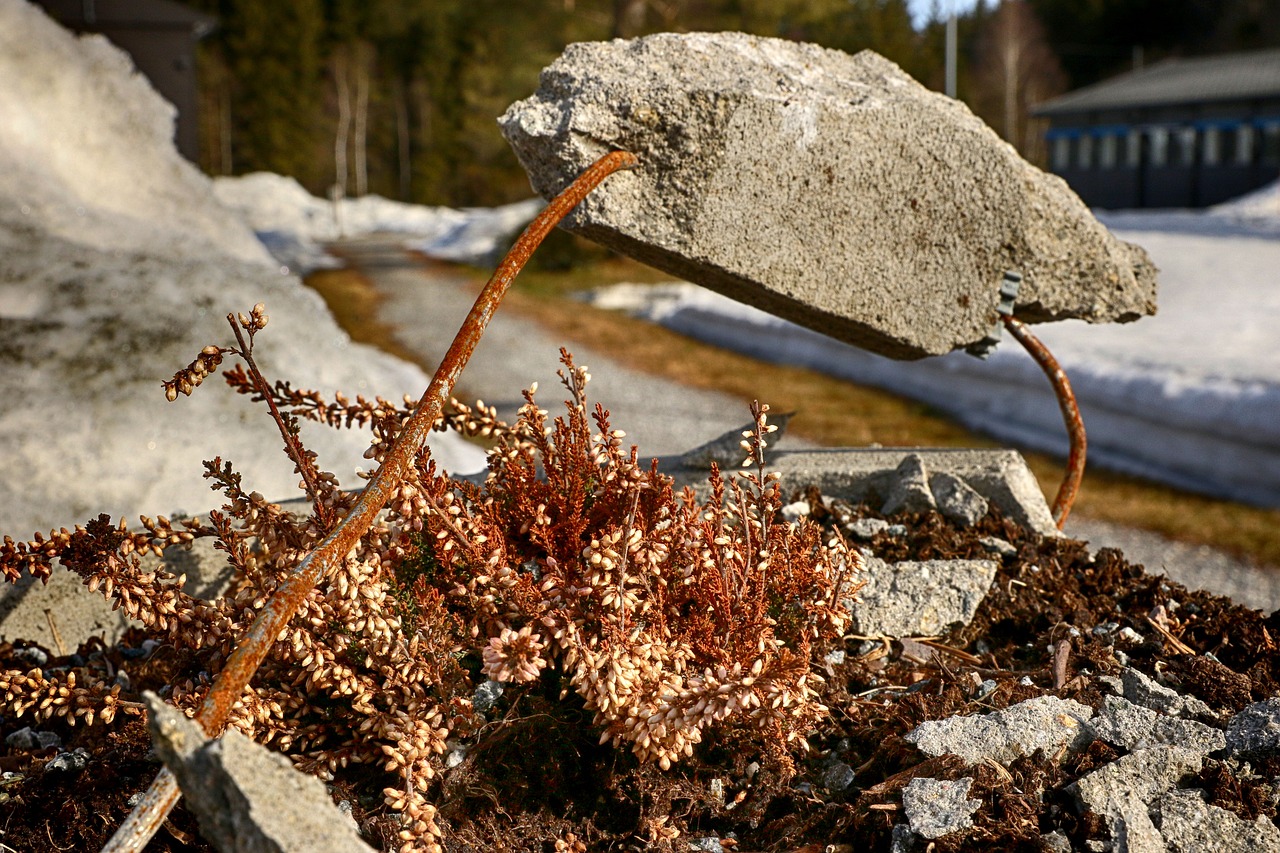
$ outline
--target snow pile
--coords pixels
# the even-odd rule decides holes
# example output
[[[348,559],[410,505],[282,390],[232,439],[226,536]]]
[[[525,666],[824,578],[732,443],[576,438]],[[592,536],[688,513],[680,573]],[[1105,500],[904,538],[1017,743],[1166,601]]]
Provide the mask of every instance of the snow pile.
[[[1117,236],[1146,247],[1160,269],[1159,314],[1128,325],[1091,326],[1078,321],[1034,326],[1034,330],[1063,365],[1075,388],[1088,430],[1090,463],[1144,476],[1184,488],[1263,505],[1280,505],[1280,352],[1275,331],[1280,325],[1280,288],[1271,286],[1280,263],[1280,241],[1255,236],[1258,228],[1280,229],[1280,217],[1255,222],[1251,232],[1224,231],[1218,215],[1144,212],[1105,218],[1114,230],[1117,220],[1142,223],[1144,230],[1123,230]],[[654,287],[620,286],[596,293],[596,304],[627,310],[696,338],[767,359],[808,366],[856,382],[875,385],[932,404],[973,428],[1018,445],[1066,454],[1065,430],[1047,379],[1011,338],[985,363],[962,353],[910,363],[892,361],[849,346],[689,284]]]
[[[0,0],[0,235],[0,399],[0,532],[26,536],[36,529],[79,523],[97,512],[125,515],[204,511],[220,502],[202,479],[200,461],[220,454],[244,472],[246,485],[273,497],[297,497],[297,478],[265,409],[231,394],[220,381],[170,405],[159,386],[206,344],[231,340],[224,315],[265,301],[273,321],[259,338],[256,356],[270,378],[288,378],[295,386],[390,397],[421,393],[429,380],[419,369],[349,341],[314,293],[284,274],[241,221],[215,201],[209,181],[179,157],[172,145],[172,111],[135,71],[126,57],[99,37],[74,38],[25,1]],[[367,436],[304,426],[304,439],[345,484],[355,486]],[[453,437],[434,438],[435,455],[451,470],[473,471],[484,463],[477,449]]]
[[[375,233],[406,234],[405,245],[438,259],[465,262],[484,262],[506,247],[511,237],[537,214],[545,202],[532,199],[492,209],[461,210],[405,204],[374,196],[340,200],[337,204],[311,196],[296,180],[269,173],[256,173],[241,177],[215,179],[214,191],[220,201],[240,214],[277,259],[294,270],[304,271],[337,264],[319,245],[323,242]]]

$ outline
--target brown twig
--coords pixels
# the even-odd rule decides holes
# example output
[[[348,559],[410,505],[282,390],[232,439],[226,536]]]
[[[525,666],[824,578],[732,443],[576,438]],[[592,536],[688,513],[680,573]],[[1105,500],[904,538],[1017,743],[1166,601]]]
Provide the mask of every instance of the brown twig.
[[[258,368],[252,353],[254,333],[251,326],[247,342],[235,315],[228,312],[227,318],[239,345],[239,354],[249,368],[249,373],[261,397],[266,403],[283,439],[285,452],[294,462],[297,470],[302,477],[317,519],[324,530],[331,529],[334,518],[333,509],[324,504],[317,480],[315,467],[302,448],[296,432],[290,430],[289,423],[278,409],[267,380]]]
[[[235,650],[204,699],[196,719],[207,734],[219,734],[230,711],[293,613],[330,567],[354,547],[411,468],[413,460],[448,401],[454,385],[512,280],[551,229],[610,173],[638,165],[638,158],[627,152],[617,150],[597,160],[543,210],[518,239],[482,291],[395,444],[349,514],[280,584]],[[134,810],[104,848],[103,853],[137,853],[145,846],[180,796],[174,776],[165,768]]]
[[[1064,478],[1052,503],[1052,513],[1058,528],[1062,529],[1073,507],[1083,476],[1086,461],[1087,441],[1085,429],[1075,397],[1068,378],[1058,362],[1040,340],[1033,335],[1022,322],[1012,317],[1005,316],[1003,321],[1011,334],[1022,344],[1048,377],[1053,386],[1070,440],[1070,446]]]

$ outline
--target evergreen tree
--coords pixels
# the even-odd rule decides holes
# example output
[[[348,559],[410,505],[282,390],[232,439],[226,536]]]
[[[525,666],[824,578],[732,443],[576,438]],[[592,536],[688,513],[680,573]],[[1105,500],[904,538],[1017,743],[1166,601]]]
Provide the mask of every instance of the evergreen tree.
[[[267,4],[250,0],[229,0],[222,22],[229,65],[235,81],[231,93],[234,122],[232,141],[236,172],[268,170],[294,176],[311,188],[320,183],[320,39],[323,27],[323,15],[319,0],[276,0]]]

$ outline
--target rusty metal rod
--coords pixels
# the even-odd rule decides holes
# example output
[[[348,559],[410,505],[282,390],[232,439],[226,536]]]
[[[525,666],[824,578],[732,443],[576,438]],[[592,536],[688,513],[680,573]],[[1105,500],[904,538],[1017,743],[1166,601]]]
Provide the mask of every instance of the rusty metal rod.
[[[412,466],[412,461],[444,409],[456,381],[513,279],[551,229],[606,177],[616,171],[635,167],[639,160],[628,152],[616,151],[601,157],[550,203],[525,230],[484,287],[414,411],[384,461],[350,513],[280,584],[226,663],[203,701],[195,720],[211,737],[220,733],[231,710],[292,615],[326,572],[354,548]],[[102,853],[138,853],[153,836],[180,796],[174,776],[165,768],[131,814],[104,847]]]
[[[1070,441],[1069,451],[1064,478],[1053,501],[1051,511],[1058,528],[1062,529],[1073,507],[1085,469],[1087,450],[1087,440],[1085,428],[1070,382],[1059,363],[1040,340],[1033,335],[1021,321],[1006,315],[1003,320],[1010,333],[1022,344],[1048,377],[1054,389]]]

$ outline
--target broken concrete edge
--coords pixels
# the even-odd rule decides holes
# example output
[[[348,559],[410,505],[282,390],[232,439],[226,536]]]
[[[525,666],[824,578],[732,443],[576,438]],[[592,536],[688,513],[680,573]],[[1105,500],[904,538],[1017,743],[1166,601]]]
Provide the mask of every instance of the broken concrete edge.
[[[229,729],[218,739],[210,739],[195,721],[148,690],[142,695],[149,711],[149,728],[156,753],[175,777],[187,805],[197,816],[203,838],[225,853],[250,850],[265,853],[372,853],[373,848],[363,843],[348,816],[335,805],[322,782],[295,769],[287,758],[253,742],[235,729]]]
[[[946,473],[1001,510],[1005,516],[1042,536],[1055,537],[1061,536],[1039,485],[1018,451],[935,448],[834,448],[828,449],[777,451],[768,457],[766,467],[781,474],[784,488],[815,486],[825,496],[878,506],[887,502],[897,486],[900,467],[909,456],[917,456],[930,477]],[[677,487],[690,486],[701,496],[709,492],[705,470],[679,467],[680,457],[659,458],[660,470],[675,478]]]

